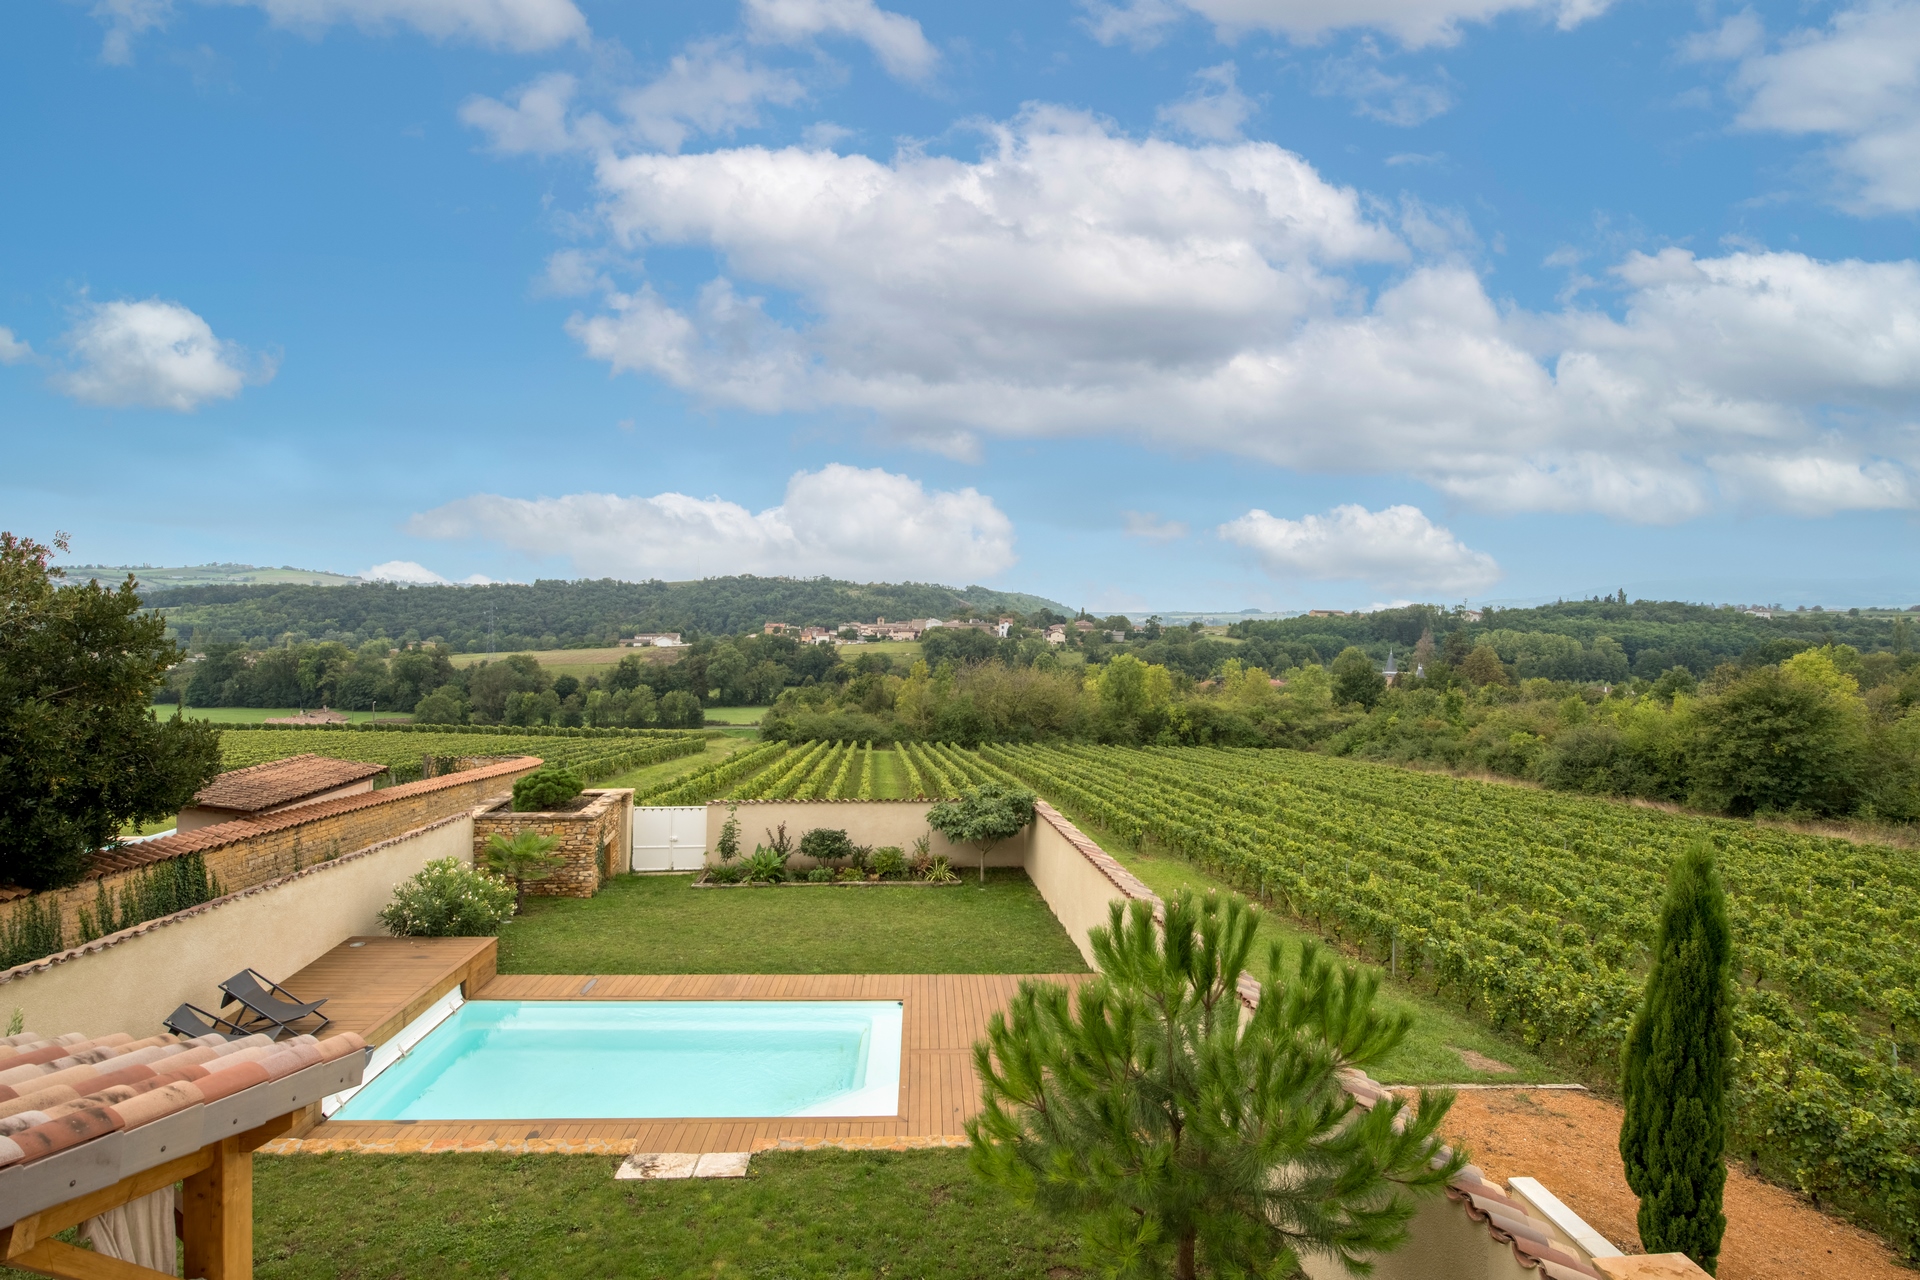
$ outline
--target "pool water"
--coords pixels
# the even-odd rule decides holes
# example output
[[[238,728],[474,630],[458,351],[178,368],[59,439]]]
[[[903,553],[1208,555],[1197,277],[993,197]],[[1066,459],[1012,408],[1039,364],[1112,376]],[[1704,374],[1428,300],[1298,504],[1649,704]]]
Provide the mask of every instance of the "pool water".
[[[826,1116],[890,1116],[897,1115],[903,1006],[898,1001],[506,1001],[470,1000],[347,1100],[332,1119],[381,1121]]]

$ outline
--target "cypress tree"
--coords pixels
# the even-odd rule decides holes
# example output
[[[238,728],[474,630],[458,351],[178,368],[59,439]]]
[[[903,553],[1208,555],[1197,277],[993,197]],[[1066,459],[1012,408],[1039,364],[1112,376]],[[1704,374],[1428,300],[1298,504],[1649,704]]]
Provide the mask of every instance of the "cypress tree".
[[[1702,843],[1687,850],[1673,865],[1644,998],[1626,1042],[1623,1077],[1625,1114],[1619,1142],[1628,1183],[1639,1198],[1638,1225],[1643,1247],[1650,1253],[1681,1252],[1714,1275],[1726,1222],[1722,1211],[1729,1066],[1732,1055],[1731,932],[1724,891],[1709,849]]]

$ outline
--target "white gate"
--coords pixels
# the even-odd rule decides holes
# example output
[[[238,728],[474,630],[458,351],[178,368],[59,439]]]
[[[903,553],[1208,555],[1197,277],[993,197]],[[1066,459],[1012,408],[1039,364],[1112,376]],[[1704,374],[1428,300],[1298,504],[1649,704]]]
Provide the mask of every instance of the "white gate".
[[[704,806],[673,807],[657,806],[636,806],[633,810],[631,869],[636,872],[697,871],[704,865],[706,842],[706,810]]]

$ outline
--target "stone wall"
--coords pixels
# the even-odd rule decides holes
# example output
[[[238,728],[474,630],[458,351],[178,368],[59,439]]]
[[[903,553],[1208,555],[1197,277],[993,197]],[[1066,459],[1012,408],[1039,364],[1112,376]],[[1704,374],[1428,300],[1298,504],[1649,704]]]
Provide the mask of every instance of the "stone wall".
[[[510,841],[521,831],[530,829],[560,841],[553,851],[566,859],[563,865],[545,879],[527,883],[528,896],[592,897],[606,879],[624,869],[631,840],[632,788],[589,789],[582,794],[593,798],[592,803],[576,811],[514,812],[505,799],[476,817],[473,838],[473,857],[478,861],[490,837],[497,834]]]
[[[538,757],[518,757],[476,769],[209,826],[96,854],[88,877],[75,887],[39,896],[59,905],[68,941],[81,938],[79,911],[94,909],[102,884],[117,897],[136,876],[158,863],[199,852],[223,893],[234,893],[283,877],[439,820],[467,812],[510,792],[514,780],[541,767]],[[24,898],[0,906],[0,913],[18,909]]]

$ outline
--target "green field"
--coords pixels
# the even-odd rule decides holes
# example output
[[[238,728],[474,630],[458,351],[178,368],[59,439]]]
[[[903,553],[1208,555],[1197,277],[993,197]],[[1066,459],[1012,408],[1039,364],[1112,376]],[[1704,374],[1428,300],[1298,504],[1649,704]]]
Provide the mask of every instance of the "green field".
[[[984,888],[971,879],[953,886],[691,888],[692,875],[625,875],[614,878],[592,899],[529,898],[523,914],[510,921],[500,935],[499,972],[540,974],[763,973],[1084,973],[1081,955],[1023,870],[990,871]]]
[[[231,707],[213,708],[187,707],[184,712],[186,718],[202,720],[217,724],[260,724],[270,718],[285,718],[300,715],[303,708],[253,708]],[[411,715],[401,715],[388,711],[350,711],[340,713],[347,716],[350,723],[367,723],[375,720],[403,722],[411,722]],[[177,709],[173,704],[157,704],[152,707],[153,714],[160,719],[172,718]]]
[[[742,726],[758,725],[764,715],[770,708],[765,706],[758,707],[709,707],[704,711],[707,724],[718,724]]]
[[[578,679],[594,676],[606,677],[626,656],[639,656],[643,661],[670,662],[675,661],[683,650],[676,649],[621,647],[545,650],[529,651],[540,666],[554,676],[571,675]],[[468,653],[452,655],[450,661],[455,668],[464,668],[506,657],[506,652],[490,655],[483,653]]]

